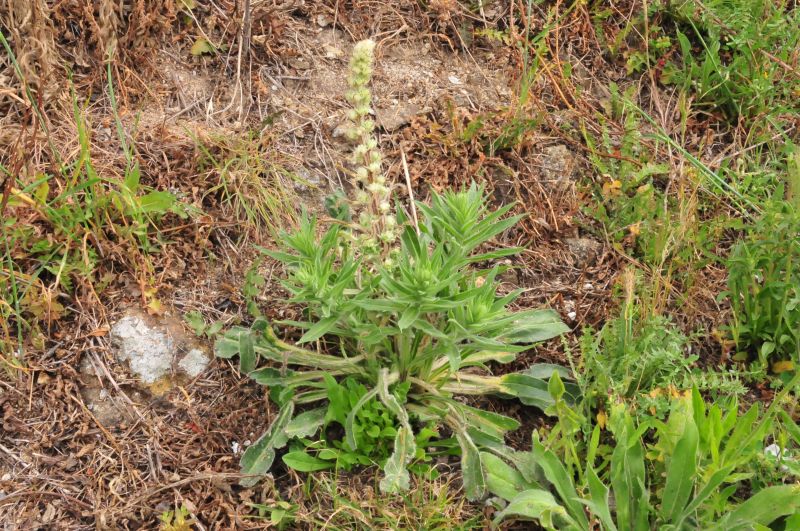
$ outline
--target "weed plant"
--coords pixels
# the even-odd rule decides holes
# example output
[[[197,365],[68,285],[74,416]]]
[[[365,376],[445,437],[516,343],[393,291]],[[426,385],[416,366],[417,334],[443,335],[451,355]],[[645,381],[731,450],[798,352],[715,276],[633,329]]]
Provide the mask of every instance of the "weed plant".
[[[484,454],[489,490],[502,501],[496,524],[508,518],[534,520],[547,529],[571,530],[664,529],[794,529],[800,521],[800,485],[775,481],[765,485],[753,473],[753,465],[764,455],[766,439],[790,390],[800,379],[800,374],[781,393],[762,416],[756,404],[740,415],[736,400],[707,407],[698,391],[676,397],[666,422],[640,418],[622,402],[613,404],[607,423],[610,440],[606,445],[601,423],[595,424],[589,431],[591,435],[578,460],[569,460],[569,452],[578,453],[571,438],[560,451],[549,448],[534,431],[532,451],[527,453]],[[555,430],[572,425],[578,413],[563,406]],[[551,386],[554,399],[561,392],[557,386]],[[792,431],[800,429],[788,418]]]
[[[285,265],[289,275],[285,285],[295,302],[305,306],[305,320],[275,323],[305,330],[297,342],[282,341],[268,321],[258,318],[249,328],[234,327],[215,345],[218,357],[239,356],[240,371],[270,388],[270,395],[281,409],[264,435],[246,450],[241,460],[245,485],[252,485],[271,468],[277,450],[296,438],[305,458],[294,449],[283,462],[301,469],[330,466],[330,462],[363,463],[363,457],[383,465],[382,491],[395,492],[409,489],[409,466],[432,435],[445,428],[459,449],[465,494],[470,499],[478,499],[486,492],[480,447],[503,445],[504,433],[520,425],[511,418],[469,406],[456,395],[496,395],[519,398],[523,403],[542,408],[552,405],[545,380],[562,368],[546,365],[503,376],[492,376],[491,364],[512,362],[518,353],[568,330],[555,313],[548,310],[510,311],[509,306],[519,294],[497,295],[499,267],[484,267],[493,260],[515,254],[519,249],[480,250],[485,244],[514,225],[520,217],[507,215],[511,205],[492,212],[486,205],[483,190],[475,185],[463,191],[434,194],[430,205],[416,203],[420,221],[411,221],[401,212],[393,214],[390,185],[385,179],[371,115],[369,84],[374,44],[367,40],[356,45],[350,67],[351,138],[357,143],[353,151],[353,202],[335,201],[339,218],[320,233],[317,220],[306,215],[295,232],[284,234],[285,250],[267,253]],[[319,431],[338,426],[344,431],[340,441],[316,445]],[[259,359],[271,360],[274,365],[258,368]],[[394,439],[388,456],[387,436]]]
[[[94,283],[97,292],[105,282],[94,275],[102,249],[132,255],[127,264],[140,278],[150,275],[148,255],[157,249],[156,227],[169,212],[186,218],[190,212],[169,192],[149,189],[141,183],[141,174],[133,147],[128,142],[118,120],[119,139],[126,161],[123,175],[119,177],[99,174],[92,160],[90,126],[73,96],[74,118],[78,133],[79,149],[75,158],[58,163],[58,173],[38,174],[27,180],[0,164],[0,174],[13,181],[0,228],[3,240],[0,263],[0,317],[3,323],[0,329],[0,352],[13,353],[3,358],[8,365],[19,365],[26,347],[24,337],[36,350],[44,347],[44,336],[40,329],[63,317],[66,311],[60,296],[72,293],[77,282],[89,281]],[[109,82],[109,94],[114,107],[113,90]],[[51,155],[58,161],[63,159],[55,150]]]
[[[733,312],[733,321],[730,327],[731,334],[738,348],[737,359],[744,361],[756,360],[764,367],[772,366],[777,372],[782,369],[775,363],[790,362],[789,368],[800,363],[800,207],[800,201],[795,200],[791,202],[778,202],[771,207],[749,232],[747,236],[734,247],[728,261],[729,281],[729,295]]]

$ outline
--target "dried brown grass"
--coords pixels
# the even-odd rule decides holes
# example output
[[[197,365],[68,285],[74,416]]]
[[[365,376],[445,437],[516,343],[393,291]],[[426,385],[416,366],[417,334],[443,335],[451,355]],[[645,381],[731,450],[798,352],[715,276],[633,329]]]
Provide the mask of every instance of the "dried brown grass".
[[[23,82],[36,94],[46,100],[50,99],[58,89],[54,74],[58,66],[58,54],[55,42],[55,29],[50,18],[50,10],[45,0],[4,0],[0,6],[0,27],[15,50],[16,60],[19,67],[19,74],[13,72],[11,59],[5,52],[0,55],[0,110],[7,98],[21,102],[25,97]],[[23,79],[16,79],[20,73]]]

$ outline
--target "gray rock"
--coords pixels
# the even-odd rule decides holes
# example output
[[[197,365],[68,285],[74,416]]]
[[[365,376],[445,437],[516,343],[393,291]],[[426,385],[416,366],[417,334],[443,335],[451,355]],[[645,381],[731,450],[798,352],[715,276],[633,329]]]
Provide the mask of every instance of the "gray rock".
[[[412,103],[399,102],[395,104],[385,107],[380,107],[376,108],[376,117],[379,124],[385,131],[392,132],[408,124],[416,116],[426,114],[432,110]]]
[[[569,238],[564,241],[575,258],[575,267],[582,268],[591,265],[596,261],[601,252],[603,247],[602,243],[592,239],[583,237]]]
[[[179,368],[183,370],[188,376],[194,378],[200,375],[206,368],[209,362],[208,358],[204,352],[196,348],[189,351],[178,363]]]
[[[119,361],[127,363],[130,369],[144,384],[151,386],[157,382],[171,378],[180,373],[192,378],[197,376],[208,366],[209,358],[195,340],[186,335],[180,322],[171,317],[151,318],[138,312],[129,312],[112,326],[109,337],[115,347],[114,354]]]
[[[545,184],[554,188],[567,188],[573,184],[577,164],[574,154],[564,145],[557,145],[545,148],[543,155],[543,173],[545,180]]]

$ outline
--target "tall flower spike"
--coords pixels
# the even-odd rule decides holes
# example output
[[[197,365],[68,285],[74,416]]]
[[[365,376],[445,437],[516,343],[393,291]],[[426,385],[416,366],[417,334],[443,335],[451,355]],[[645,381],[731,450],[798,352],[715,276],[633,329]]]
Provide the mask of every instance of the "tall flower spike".
[[[369,85],[372,76],[375,44],[373,40],[365,40],[357,43],[354,47],[349,67],[350,73],[348,78],[349,90],[346,96],[352,108],[347,114],[350,122],[347,136],[355,143],[352,153],[352,170],[353,184],[356,189],[357,209],[361,210],[358,216],[359,224],[356,228],[361,234],[360,240],[363,254],[386,258],[390,252],[397,237],[396,223],[392,213],[390,198],[390,188],[387,184],[382,168],[382,158],[374,132],[375,125],[370,116],[373,112],[371,107],[372,97]]]

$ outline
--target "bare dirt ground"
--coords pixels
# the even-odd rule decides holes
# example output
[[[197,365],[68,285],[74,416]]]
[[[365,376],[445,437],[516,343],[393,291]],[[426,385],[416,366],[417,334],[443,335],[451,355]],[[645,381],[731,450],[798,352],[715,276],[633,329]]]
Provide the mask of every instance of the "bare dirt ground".
[[[119,176],[125,158],[116,137],[104,63],[105,50],[116,50],[111,69],[121,119],[142,166],[142,183],[174,192],[203,213],[188,221],[170,217],[163,228],[168,243],[154,256],[149,274],[130,266],[137,258],[129,248],[106,247],[96,276],[107,281],[101,291],[84,282],[57,297],[66,310],[50,324],[43,349],[32,348],[19,375],[0,378],[0,527],[7,529],[152,529],[163,511],[185,503],[205,529],[256,529],[264,523],[247,519],[253,504],[288,499],[307,511],[302,478],[287,470],[249,490],[236,486],[240,448],[257,437],[275,414],[262,389],[238,375],[233,365],[216,359],[202,375],[156,390],[143,387],[113,355],[108,329],[127,309],[148,307],[156,318],[199,311],[210,321],[235,322],[246,314],[240,287],[255,255],[250,244],[274,245],[269,231],[247,228],[218,194],[206,194],[220,173],[205,163],[198,143],[225,157],[225,138],[251,138],[257,153],[287,172],[264,175],[284,188],[288,204],[318,210],[327,192],[343,187],[347,145],[341,135],[348,55],[357,38],[372,37],[379,42],[374,86],[376,114],[391,176],[405,197],[403,155],[417,196],[424,199],[429,191],[476,180],[487,183],[498,203],[515,201],[529,217],[502,242],[526,247],[505,279],[508,288],[524,287],[521,305],[554,307],[573,328],[603,323],[617,274],[629,259],[586,230],[591,223],[580,211],[586,196],[580,181],[594,178],[585,157],[587,150],[569,130],[601,104],[609,78],[625,83],[624,68],[608,62],[598,50],[594,25],[578,10],[547,39],[552,61],[526,110],[537,116],[535,126],[524,129],[514,148],[487,149],[483,140],[501,132],[517,99],[522,67],[517,47],[485,36],[510,27],[523,31],[519,8],[512,2],[490,2],[473,12],[450,0],[432,1],[425,9],[415,2],[251,1],[251,17],[242,17],[242,1],[118,2],[61,1],[34,0],[32,11],[20,2],[5,0],[0,6],[1,26],[17,49],[20,66],[44,108],[51,136],[30,137],[35,118],[10,65],[0,72],[0,160],[8,164],[24,151],[28,176],[53,169],[48,140],[67,156],[76,154],[78,144],[70,92],[88,117],[97,173]],[[268,317],[285,316],[294,311],[282,305],[277,266],[266,260],[260,267],[269,280],[258,302]],[[520,359],[520,365],[536,360],[565,361],[561,341],[553,341]],[[369,471],[363,476],[341,478],[343,493],[374,483]],[[200,38],[217,45],[217,53],[193,55],[190,50]],[[469,140],[462,132],[479,117],[485,125]],[[507,410],[532,424],[540,421],[514,405]],[[544,12],[536,11],[530,31],[541,30]],[[560,73],[568,62],[574,72],[568,80]],[[67,83],[64,66],[72,72],[73,85]],[[518,439],[528,440],[530,423]],[[252,30],[243,40],[243,24]],[[36,24],[36,15],[51,22]]]

